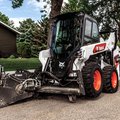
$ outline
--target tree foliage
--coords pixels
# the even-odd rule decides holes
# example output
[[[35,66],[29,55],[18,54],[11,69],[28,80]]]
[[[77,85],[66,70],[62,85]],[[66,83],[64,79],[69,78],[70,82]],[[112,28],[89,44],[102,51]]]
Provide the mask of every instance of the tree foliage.
[[[118,26],[119,34],[120,32],[120,0],[68,0],[68,3],[66,3],[62,10],[64,12],[82,11],[83,11],[88,14],[93,16],[93,17],[97,19],[98,22],[100,27],[101,27],[101,30],[107,30],[116,29],[117,25]]]
[[[31,19],[27,19],[21,22],[20,23],[20,27],[17,29],[22,33],[18,38],[17,42],[18,54],[22,57],[38,57],[38,55],[39,51],[46,48],[46,44],[48,32],[48,19],[46,18],[42,20],[37,22],[37,23]]]
[[[12,27],[15,27],[13,25],[14,23],[13,22],[9,20],[8,16],[7,16],[4,14],[0,12],[0,21],[1,21],[6,24]]]
[[[17,45],[17,52],[20,57],[28,57],[28,59],[31,55],[31,51],[30,44],[27,42],[18,42]]]
[[[49,25],[48,24],[48,18],[45,18],[43,19],[42,20],[37,22],[35,30],[33,34],[34,39],[32,41],[33,45],[32,43],[31,50],[31,55],[36,57],[39,55],[35,53],[39,53],[40,50],[46,49],[47,45],[48,30]]]
[[[12,0],[12,7],[15,8],[20,7],[23,3],[24,0]]]
[[[63,1],[64,0],[44,0],[42,1],[48,3],[46,4],[51,4],[51,11],[49,17],[50,15],[49,26],[49,32],[47,41],[50,43],[51,41],[50,37],[51,39],[51,32],[53,21],[53,19],[50,19],[60,14]],[[24,1],[25,0],[18,0],[20,1],[16,0],[11,0],[12,2],[12,7],[15,8],[22,6],[22,5]],[[39,2],[42,0],[35,0]],[[45,5],[44,8],[46,8]]]
[[[65,5],[62,9],[63,14],[64,13],[71,12],[80,11],[84,11],[86,13],[91,14],[92,13],[92,9],[93,9],[91,5],[91,2],[88,0],[68,0],[68,3],[65,3]]]
[[[102,0],[98,2],[94,5],[98,4],[98,6],[97,10],[99,14],[98,13],[97,19],[102,26],[102,30],[111,30],[116,29],[118,30],[119,40],[120,38],[120,1],[118,0],[106,0],[104,1]]]
[[[97,15],[99,22],[100,22],[104,25],[103,26],[109,29],[111,29],[115,27],[116,27],[115,24],[119,25],[120,23],[120,1],[118,0],[100,0],[100,1],[95,3],[94,6],[98,6],[99,7],[95,10],[98,12],[98,17]]]

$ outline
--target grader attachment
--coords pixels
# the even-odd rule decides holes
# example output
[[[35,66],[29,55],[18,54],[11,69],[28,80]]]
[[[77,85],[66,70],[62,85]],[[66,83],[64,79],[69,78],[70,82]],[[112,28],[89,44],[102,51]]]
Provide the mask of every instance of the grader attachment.
[[[0,108],[3,107],[5,107],[16,102],[26,98],[32,97],[33,94],[31,93],[27,93],[27,92],[21,95],[16,93],[15,89],[11,87],[0,87]]]
[[[3,72],[1,72],[1,77],[0,84],[1,82],[0,89],[0,107],[4,107],[8,105],[16,102],[23,99],[28,98],[33,96],[33,93],[31,92],[25,92],[25,91],[22,93],[21,94],[17,92],[17,88],[18,90],[17,85],[18,85],[24,81],[24,78],[25,80],[28,76],[28,75],[24,70],[24,74],[23,71],[19,71],[18,73],[18,71],[14,74],[9,75],[11,74],[3,74]]]

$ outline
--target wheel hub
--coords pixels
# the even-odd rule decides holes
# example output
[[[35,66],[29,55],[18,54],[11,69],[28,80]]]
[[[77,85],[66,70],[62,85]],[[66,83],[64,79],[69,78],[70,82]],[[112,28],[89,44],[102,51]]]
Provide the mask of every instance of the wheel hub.
[[[113,72],[112,75],[111,79],[112,87],[115,88],[116,88],[117,84],[117,77],[116,72]]]
[[[93,75],[94,79],[93,85],[95,90],[98,91],[100,90],[102,81],[101,78],[101,74],[99,70],[96,70],[94,73],[94,77]]]

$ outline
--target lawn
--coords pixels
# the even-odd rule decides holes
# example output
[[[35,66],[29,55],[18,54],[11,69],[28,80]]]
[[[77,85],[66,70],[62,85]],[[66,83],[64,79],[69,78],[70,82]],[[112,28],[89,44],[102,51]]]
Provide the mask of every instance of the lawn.
[[[0,61],[0,65],[3,65],[5,69],[5,71],[12,71],[18,69],[33,69],[37,68],[41,65],[38,58],[18,58],[12,59],[14,58],[10,59],[12,58],[1,58]]]

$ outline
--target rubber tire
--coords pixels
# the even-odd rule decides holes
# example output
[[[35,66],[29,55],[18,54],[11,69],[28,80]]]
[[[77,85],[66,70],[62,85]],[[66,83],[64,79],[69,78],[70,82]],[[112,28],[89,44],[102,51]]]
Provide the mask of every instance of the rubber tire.
[[[109,93],[113,93],[117,92],[119,84],[117,71],[115,67],[111,66],[107,66],[103,68],[103,75],[104,83],[103,88],[103,92]],[[116,72],[117,76],[117,86],[114,88],[112,87],[111,78],[113,72]]]
[[[83,79],[84,85],[86,96],[86,97],[95,98],[99,96],[101,94],[103,87],[102,72],[102,71],[99,65],[98,64],[93,62],[94,63],[90,63],[83,67],[82,72]],[[97,92],[95,89],[93,84],[94,80],[93,76],[95,71],[98,70],[99,71],[101,75],[101,81],[102,79],[101,84],[101,86],[99,90]]]

